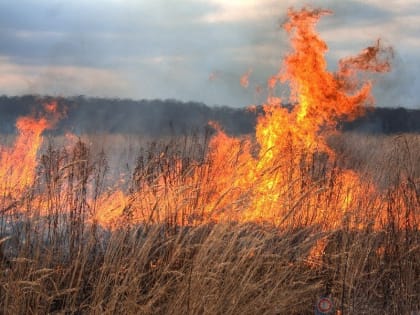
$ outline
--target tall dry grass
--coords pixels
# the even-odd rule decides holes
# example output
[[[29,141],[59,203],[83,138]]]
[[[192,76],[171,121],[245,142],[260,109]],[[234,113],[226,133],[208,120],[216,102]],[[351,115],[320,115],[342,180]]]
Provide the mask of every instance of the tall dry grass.
[[[0,222],[0,313],[8,314],[312,314],[316,299],[322,295],[329,295],[342,314],[409,314],[420,309],[420,252],[419,211],[420,137],[416,135],[403,135],[396,137],[370,137],[353,134],[346,134],[330,141],[338,153],[335,161],[325,161],[322,156],[314,156],[296,168],[284,168],[291,172],[298,172],[299,180],[288,183],[288,204],[272,205],[273,210],[281,206],[281,221],[237,222],[234,215],[243,208],[252,189],[246,191],[226,190],[226,199],[215,202],[213,210],[229,213],[229,218],[217,223],[202,212],[214,195],[213,171],[221,171],[206,159],[209,134],[151,142],[148,146],[136,138],[118,138],[83,137],[70,146],[63,146],[60,139],[52,139],[44,149],[40,160],[37,178],[32,187],[17,197],[1,195]],[[107,230],[93,219],[100,208],[100,196],[107,192],[110,182],[115,181],[113,152],[120,152],[118,159],[126,171],[123,188],[130,198],[118,228]],[[337,174],[352,168],[364,175],[365,181],[379,187],[375,194],[368,193],[350,201],[346,213],[330,230],[310,218],[314,210],[323,211],[324,221],[336,220],[335,214],[341,211],[339,200],[349,192],[343,190]],[[148,208],[153,209],[132,225],[133,217]],[[192,182],[188,175],[198,169],[199,173]],[[137,191],[149,187],[147,198]],[[223,162],[234,165],[235,155]],[[153,187],[158,182],[167,191]],[[130,149],[122,150],[122,142]]]

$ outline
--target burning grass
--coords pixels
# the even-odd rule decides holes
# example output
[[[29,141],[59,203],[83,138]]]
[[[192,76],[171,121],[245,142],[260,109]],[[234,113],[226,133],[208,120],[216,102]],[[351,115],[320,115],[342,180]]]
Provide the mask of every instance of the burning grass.
[[[390,49],[382,47],[379,41],[356,56],[343,59],[336,74],[327,71],[324,56],[327,46],[315,31],[315,23],[329,11],[303,9],[289,12],[289,22],[284,25],[290,35],[293,51],[286,57],[281,71],[268,81],[270,93],[278,82],[290,82],[293,108],[283,108],[279,98],[270,95],[258,120],[255,134],[239,138],[228,136],[219,126],[212,124],[216,132],[152,142],[149,146],[127,144],[124,154],[130,161],[124,171],[113,171],[116,157],[106,151],[106,136],[84,137],[69,137],[58,146],[53,139],[41,151],[42,133],[58,115],[52,105],[45,106],[49,119],[24,118],[17,125],[19,132],[12,146],[2,148],[0,218],[1,251],[0,304],[4,313],[214,314],[291,314],[312,314],[315,298],[328,294],[343,313],[408,314],[420,307],[419,165],[419,137],[415,135],[376,139],[337,134],[336,127],[340,120],[352,120],[372,104],[371,82],[365,75],[365,71],[388,72]],[[121,146],[115,135],[110,145]],[[356,154],[352,144],[358,142]]]
[[[51,145],[44,152],[34,183],[12,203],[8,196],[8,207],[2,209],[1,218],[2,249],[0,283],[2,312],[6,314],[41,313],[177,314],[220,313],[232,314],[279,313],[312,314],[315,299],[322,294],[330,294],[338,307],[348,313],[382,314],[407,314],[419,306],[420,238],[418,223],[419,200],[417,179],[420,165],[410,158],[419,158],[399,149],[407,143],[409,148],[418,148],[420,136],[412,135],[381,138],[348,134],[340,136],[340,149],[347,154],[328,165],[318,156],[300,170],[302,180],[298,185],[305,187],[308,178],[316,178],[320,183],[315,192],[311,186],[296,196],[290,195],[292,205],[281,225],[269,220],[241,223],[234,217],[218,221],[202,213],[211,190],[197,192],[205,178],[198,178],[196,183],[180,181],[196,167],[202,169],[209,161],[201,160],[207,140],[206,136],[151,143],[148,147],[140,148],[136,166],[125,191],[130,203],[116,216],[110,231],[97,219],[103,205],[118,204],[110,213],[120,206],[112,192],[106,202],[101,199],[107,192],[107,159],[100,149],[80,141],[69,147],[56,148]],[[373,195],[369,192],[355,194],[346,213],[339,222],[335,222],[337,212],[342,213],[342,200],[348,196],[348,191],[342,188],[339,174],[350,168],[366,174],[365,178],[381,178],[383,187]],[[148,199],[139,200],[138,188],[146,183],[165,183],[166,196],[161,186],[149,191]],[[330,208],[323,212],[324,225],[309,219],[314,206]],[[247,199],[242,195],[230,205],[229,211],[240,211]],[[147,212],[133,224],[141,206],[153,209],[154,213]],[[173,199],[174,180],[182,187],[177,200]],[[359,151],[370,152],[367,156],[352,153],[352,143],[357,143]],[[122,146],[111,138],[107,148]],[[393,168],[395,161],[400,161],[401,168]],[[395,178],[406,179],[395,186]],[[174,163],[183,159],[183,168]],[[372,165],[366,169],[360,169],[364,165]],[[414,161],[416,168],[409,168]]]

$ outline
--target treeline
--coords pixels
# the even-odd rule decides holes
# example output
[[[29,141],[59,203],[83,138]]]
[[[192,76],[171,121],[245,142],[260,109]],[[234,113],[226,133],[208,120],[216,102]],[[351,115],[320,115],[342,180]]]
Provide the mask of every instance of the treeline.
[[[60,109],[66,108],[66,117],[60,121],[55,130],[56,134],[68,131],[78,134],[85,133],[128,133],[149,135],[153,136],[189,133],[194,130],[198,130],[206,127],[209,121],[216,121],[228,132],[232,134],[244,134],[252,131],[256,120],[256,113],[252,113],[243,109],[236,109],[225,106],[215,107],[210,107],[198,102],[182,102],[175,100],[140,100],[100,98],[76,97],[61,98],[43,97],[29,95],[25,96],[13,97],[0,96],[0,133],[9,133],[15,130],[14,124],[17,117],[41,111],[42,104],[53,100],[57,101]]]
[[[40,111],[43,103],[56,100],[61,109],[65,108],[67,113],[57,126],[53,133],[73,132],[77,134],[86,133],[125,133],[140,134],[152,136],[185,134],[195,130],[200,130],[206,127],[209,121],[218,122],[227,133],[236,135],[249,133],[253,132],[258,115],[262,112],[262,107],[257,107],[256,113],[242,108],[233,108],[226,106],[208,106],[202,103],[194,102],[183,102],[175,100],[141,100],[137,101],[128,99],[94,98],[81,96],[65,98],[42,97],[33,95],[10,97],[0,95],[0,133],[13,133],[15,129],[14,125],[17,117]],[[407,132],[420,132],[420,110],[411,110],[403,108],[377,108],[367,113],[364,117],[350,123],[343,123],[340,127],[344,130],[356,130],[361,132],[389,134]]]
[[[352,122],[343,123],[343,130],[356,130],[361,132],[372,133],[394,134],[397,133],[420,133],[420,109],[407,109],[402,107],[394,108],[385,108],[377,107],[372,110],[367,112],[364,116]]]

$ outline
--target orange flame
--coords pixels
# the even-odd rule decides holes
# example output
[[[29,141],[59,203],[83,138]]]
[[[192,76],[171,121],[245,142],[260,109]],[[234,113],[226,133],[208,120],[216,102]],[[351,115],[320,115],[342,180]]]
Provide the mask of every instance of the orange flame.
[[[332,179],[306,171],[311,161],[334,158],[334,152],[326,143],[327,136],[334,132],[339,121],[344,119],[351,120],[362,114],[365,108],[373,103],[370,81],[358,82],[359,71],[383,72],[390,70],[389,55],[390,49],[381,48],[379,41],[356,56],[341,60],[337,73],[328,72],[325,57],[328,47],[315,31],[315,25],[323,15],[331,14],[331,11],[303,9],[299,11],[288,10],[289,21],[283,26],[290,36],[292,51],[284,60],[282,69],[267,82],[271,93],[278,83],[289,83],[291,92],[290,103],[295,105],[291,108],[283,107],[281,98],[270,95],[264,107],[264,115],[258,118],[255,137],[258,151],[250,138],[239,139],[226,135],[218,125],[212,124],[217,132],[209,144],[210,150],[207,156],[208,163],[194,168],[182,181],[174,186],[159,178],[155,180],[152,187],[145,184],[137,194],[141,200],[149,200],[148,204],[134,201],[131,206],[137,209],[138,221],[147,216],[153,216],[159,200],[166,200],[165,204],[158,205],[166,209],[163,219],[174,215],[180,224],[185,221],[174,214],[179,205],[181,186],[199,191],[196,201],[197,208],[194,213],[201,213],[202,219],[210,220],[269,221],[277,225],[293,221],[296,216],[304,216],[295,209],[303,209],[302,200],[306,199],[305,221],[332,227],[337,226],[344,218],[346,212],[351,211],[353,196],[361,182],[354,172],[344,171]],[[338,187],[336,193],[341,199],[336,202],[333,210],[326,196],[321,195],[327,180],[334,181]],[[248,86],[250,70],[240,79],[243,86]],[[115,215],[101,214],[102,221]],[[192,212],[183,208],[180,212],[187,215]],[[118,201],[123,196],[118,192]],[[161,212],[155,218],[162,218]]]
[[[242,219],[251,220],[258,218],[270,220],[279,223],[295,205],[291,203],[290,196],[295,196],[295,202],[299,201],[298,195],[307,193],[289,184],[300,182],[303,174],[295,171],[304,161],[300,155],[304,152],[308,160],[316,154],[327,154],[333,157],[333,152],[326,143],[326,138],[335,128],[339,120],[345,119],[350,120],[363,113],[363,109],[373,101],[371,94],[371,82],[358,83],[355,78],[358,71],[374,71],[378,72],[389,71],[389,60],[381,56],[386,50],[377,45],[364,51],[358,56],[342,60],[340,70],[336,73],[332,73],[327,70],[325,56],[327,45],[316,33],[315,26],[321,16],[332,13],[325,10],[309,10],[305,8],[300,11],[289,10],[289,21],[283,26],[290,35],[293,51],[285,58],[282,70],[268,81],[268,86],[272,89],[279,83],[289,82],[291,90],[291,103],[295,104],[291,110],[282,106],[281,98],[270,96],[264,106],[264,116],[259,117],[256,129],[256,139],[259,146],[259,152],[256,159],[248,152],[238,148],[240,141],[227,136],[219,130],[217,136],[212,142],[213,149],[223,155],[210,158],[216,163],[234,152],[241,152],[235,170],[235,174],[242,173],[237,170],[241,167],[246,170],[244,177],[233,180],[239,189],[247,190],[253,188],[253,196],[248,209],[242,215]],[[316,186],[316,182],[308,180],[306,184]],[[223,177],[233,176],[225,170]],[[229,150],[219,150],[224,144]],[[354,178],[345,182],[354,183]],[[346,174],[343,179],[351,175]]]
[[[0,178],[1,180],[0,189],[2,196],[18,198],[23,191],[33,183],[37,164],[37,153],[42,143],[42,133],[47,129],[52,128],[61,115],[57,113],[57,102],[52,102],[45,105],[46,116],[41,118],[27,117],[22,117],[17,120],[16,125],[18,133],[15,143],[12,147],[0,147]]]
[[[95,201],[95,211],[91,218],[106,226],[115,226],[123,223],[126,216],[133,223],[147,221],[157,222],[165,220],[180,224],[195,224],[204,220],[267,221],[279,226],[299,222],[318,224],[330,229],[338,227],[357,206],[358,196],[372,191],[372,187],[362,181],[356,173],[348,171],[325,172],[326,165],[330,166],[335,154],[325,139],[334,132],[339,121],[353,119],[362,114],[367,106],[373,104],[371,93],[372,84],[370,80],[359,81],[361,72],[384,72],[390,69],[389,56],[392,51],[388,48],[382,48],[379,41],[356,56],[340,60],[338,72],[328,72],[325,58],[328,46],[315,31],[315,25],[323,15],[331,14],[331,11],[303,9],[299,11],[288,10],[289,21],[283,25],[290,37],[292,51],[285,58],[281,70],[268,80],[269,97],[263,106],[264,114],[258,118],[255,136],[239,138],[227,136],[217,124],[212,124],[217,134],[211,139],[208,152],[204,160],[193,165],[185,165],[183,159],[171,161],[162,153],[158,158],[158,167],[141,175],[136,188],[127,193],[117,189],[99,196]],[[14,194],[15,190],[22,191],[33,182],[37,163],[36,156],[42,140],[42,132],[57,120],[57,104],[48,104],[45,108],[48,118],[20,118],[17,123],[19,134],[14,146],[10,149],[2,148],[0,158],[0,178],[3,184],[0,188],[4,195]],[[284,102],[274,94],[275,85],[289,83],[291,96],[286,102],[293,106],[283,106]],[[241,78],[242,86],[248,86],[250,71]],[[24,161],[18,167],[14,167],[15,160]],[[355,219],[352,226],[358,226]]]

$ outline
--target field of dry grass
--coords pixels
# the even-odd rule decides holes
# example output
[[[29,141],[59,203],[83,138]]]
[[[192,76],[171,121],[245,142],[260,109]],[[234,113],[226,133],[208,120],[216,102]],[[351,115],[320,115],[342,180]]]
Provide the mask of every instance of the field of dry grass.
[[[300,182],[290,182],[288,204],[272,204],[271,212],[279,208],[276,220],[241,221],[237,215],[246,204],[253,187],[239,194],[227,191],[229,203],[219,199],[212,208],[214,213],[204,215],[202,210],[212,195],[211,177],[214,167],[206,160],[209,134],[152,141],[134,136],[103,135],[85,136],[68,146],[62,138],[49,139],[42,150],[35,182],[18,198],[3,193],[0,203],[0,313],[5,314],[313,314],[315,301],[322,295],[330,295],[341,314],[410,314],[420,308],[420,135],[406,135],[383,137],[348,133],[329,139],[336,153],[335,161],[326,163],[318,156],[295,165],[299,172]],[[105,226],[95,219],[101,210],[99,198],[117,179],[130,199],[116,225]],[[374,192],[359,193],[350,201],[336,175],[349,169],[357,171],[362,179],[378,188]],[[343,194],[349,206],[340,221],[324,225],[310,218],[311,211],[321,211],[325,222],[337,220]],[[157,183],[165,188],[153,197],[154,189],[146,195],[137,192]],[[148,206],[153,209],[138,220],[132,220]],[[197,167],[200,171],[193,181],[185,180]],[[235,157],[226,157],[225,166],[236,163]],[[219,211],[226,211],[227,216],[220,216]]]

